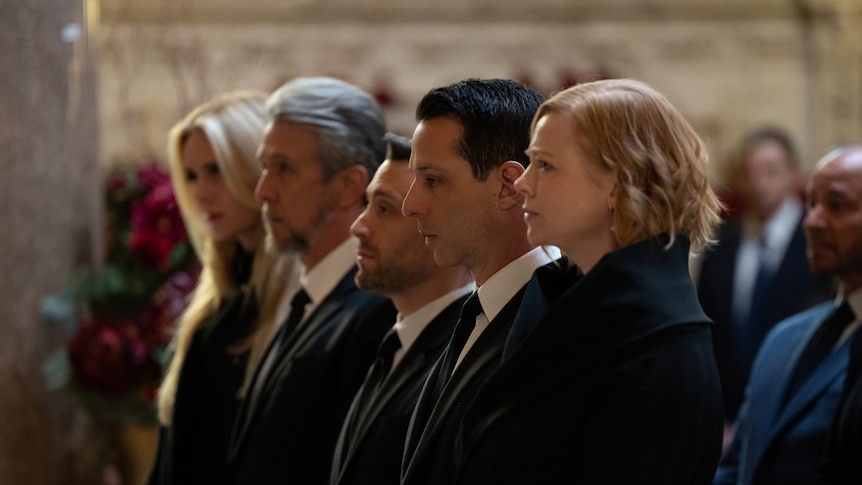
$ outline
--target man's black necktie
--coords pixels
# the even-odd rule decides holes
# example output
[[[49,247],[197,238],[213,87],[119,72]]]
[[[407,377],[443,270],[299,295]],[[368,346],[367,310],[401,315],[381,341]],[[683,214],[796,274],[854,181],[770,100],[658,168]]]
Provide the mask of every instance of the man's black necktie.
[[[460,355],[475,326],[476,318],[483,310],[477,294],[475,291],[465,302],[463,306],[457,323],[442,362],[438,379],[438,396],[449,380],[453,372]]]
[[[829,314],[820,325],[803,351],[798,361],[785,397],[785,401],[789,400],[830,353],[846,327],[854,320],[854,314],[848,303],[844,301]]]
[[[402,346],[400,339],[394,328],[386,334],[378,348],[378,353],[376,358],[370,369],[365,383],[365,387],[372,392],[368,394],[375,394],[388,375],[391,369],[395,354]]]
[[[389,374],[391,370],[395,354],[402,346],[399,336],[393,327],[385,336],[378,348],[377,356],[370,369],[357,397],[358,401],[351,414],[347,416],[347,429],[348,437],[346,442],[350,444],[351,448],[355,445],[354,441],[357,425],[366,415],[371,403]]]
[[[758,258],[759,264],[752,290],[752,294],[747,319],[749,326],[755,327],[760,316],[760,311],[765,299],[766,291],[772,282],[773,270],[767,260],[767,256],[769,249],[766,241],[765,236],[761,236],[759,241],[758,250]]]
[[[291,307],[289,315],[277,333],[274,344],[270,352],[275,352],[279,351],[289,337],[294,331],[303,318],[306,305],[311,302],[310,297],[304,289],[300,288],[291,300]]]
[[[249,397],[249,404],[243,408],[240,412],[246,416],[256,401],[266,378],[275,362],[285,343],[288,339],[304,316],[305,306],[311,301],[309,296],[303,288],[300,288],[298,292],[294,295],[291,301],[291,310],[286,320],[279,329],[274,338],[255,378]]]

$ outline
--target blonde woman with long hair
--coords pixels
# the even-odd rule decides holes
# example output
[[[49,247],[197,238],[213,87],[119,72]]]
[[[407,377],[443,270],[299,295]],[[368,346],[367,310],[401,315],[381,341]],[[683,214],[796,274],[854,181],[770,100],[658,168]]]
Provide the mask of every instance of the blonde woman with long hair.
[[[149,484],[216,483],[223,478],[228,444],[240,398],[247,392],[253,373],[273,335],[282,312],[280,308],[281,298],[295,287],[298,275],[292,256],[275,256],[264,250],[265,234],[261,216],[261,204],[253,195],[261,170],[255,154],[265,126],[265,92],[238,91],[222,95],[196,108],[170,130],[167,150],[172,182],[183,218],[203,268],[196,288],[178,324],[171,348],[172,352],[158,396],[158,409],[161,428],[157,456],[149,477]]]

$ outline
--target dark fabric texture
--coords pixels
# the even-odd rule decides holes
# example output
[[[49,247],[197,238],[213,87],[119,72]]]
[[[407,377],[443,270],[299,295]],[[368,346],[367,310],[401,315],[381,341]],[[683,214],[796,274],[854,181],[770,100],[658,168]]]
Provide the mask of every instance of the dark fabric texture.
[[[823,457],[820,464],[818,477],[815,483],[836,485],[840,484],[853,485],[862,483],[862,340],[857,329],[851,338],[849,360],[846,378],[826,440]]]
[[[226,458],[235,414],[239,405],[238,392],[244,380],[248,354],[237,355],[229,349],[250,335],[257,324],[258,309],[251,290],[247,284],[250,277],[252,255],[238,251],[233,267],[233,276],[242,289],[231,299],[224,301],[209,323],[196,332],[191,342],[179,376],[171,426],[160,428],[155,461],[148,478],[149,485],[162,484],[219,483],[224,479]]]
[[[432,485],[453,483],[455,470],[455,443],[463,413],[487,377],[499,364],[508,333],[524,294],[523,287],[510,300],[477,339],[447,381],[442,375],[442,364],[447,359],[448,348],[431,370],[416,405],[408,427],[402,466],[402,485],[428,484]],[[439,394],[436,389],[437,382],[446,382]]]
[[[513,340],[501,365],[492,373],[465,412],[456,448],[457,484],[540,483],[612,483],[709,484],[721,453],[723,418],[720,386],[712,349],[710,322],[699,305],[688,271],[688,242],[679,238],[670,250],[664,250],[667,238],[654,238],[607,254],[584,277],[572,278],[566,268],[537,271],[529,284],[513,328],[523,328],[522,320],[531,322],[519,342]]]
[[[389,299],[358,289],[354,283],[355,265],[298,329],[286,337],[262,383],[259,393],[252,406],[248,398],[242,402],[234,427],[228,459],[228,483],[257,485],[291,483],[308,485],[329,483],[331,460],[340,428],[349,407],[375,357],[379,342],[394,323],[396,311]]]
[[[401,462],[408,425],[420,392],[430,369],[437,361],[451,336],[461,308],[467,296],[455,300],[428,324],[376,392],[371,393],[362,404],[355,399],[342,428],[334,458],[331,483],[341,485],[396,485],[400,484]]]

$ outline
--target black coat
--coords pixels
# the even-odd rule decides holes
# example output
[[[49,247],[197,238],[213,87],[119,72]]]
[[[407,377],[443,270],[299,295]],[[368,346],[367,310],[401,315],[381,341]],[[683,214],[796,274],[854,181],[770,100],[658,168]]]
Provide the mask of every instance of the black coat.
[[[679,240],[668,252],[663,249],[665,238],[656,238],[609,253],[589,273],[561,292],[556,286],[568,284],[566,275],[554,275],[551,267],[539,268],[530,283],[514,327],[520,329],[522,321],[539,321],[520,343],[515,342],[496,372],[491,375],[466,412],[457,448],[458,484],[492,484],[505,483],[710,484],[721,453],[723,420],[720,386],[713,356],[709,321],[700,307],[688,271],[688,242]]]
[[[451,336],[466,296],[454,301],[431,321],[423,330],[385,381],[377,394],[365,409],[357,409],[355,400],[342,429],[333,461],[332,484],[346,485],[351,484],[399,485],[401,464],[408,424],[428,372],[441,354]]]
[[[377,348],[386,331],[394,325],[396,310],[389,299],[358,289],[354,283],[355,265],[298,329],[289,337],[265,378],[257,398],[251,407],[247,398],[242,404],[235,427],[228,460],[228,483],[244,484],[292,483],[310,485],[329,483],[331,459],[340,428],[348,409],[376,354]]]
[[[160,428],[158,446],[147,484],[154,485],[205,483],[217,483],[224,478],[226,460],[233,422],[240,402],[238,392],[244,380],[248,353],[239,355],[228,349],[250,335],[257,324],[258,308],[250,287],[245,284],[233,299],[225,300],[209,323],[194,334],[182,366],[177,385],[171,426]],[[252,255],[238,254],[233,276],[243,282],[247,282],[250,275]]]

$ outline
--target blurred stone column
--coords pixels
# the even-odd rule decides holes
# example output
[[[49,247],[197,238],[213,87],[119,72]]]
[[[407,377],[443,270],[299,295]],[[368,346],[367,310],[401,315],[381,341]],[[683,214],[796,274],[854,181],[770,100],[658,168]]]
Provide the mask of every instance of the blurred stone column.
[[[88,446],[88,425],[65,392],[48,393],[40,370],[47,353],[60,347],[67,336],[41,323],[39,311],[40,298],[58,289],[71,267],[91,258],[93,236],[98,220],[100,193],[94,65],[87,51],[85,0],[0,0],[0,228],[0,377],[0,415],[5,417],[0,440],[0,481],[8,485],[99,483],[97,460],[85,457],[94,446]]]

